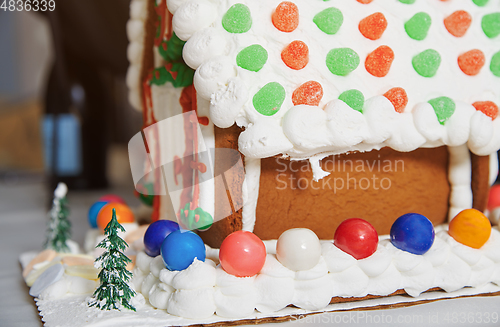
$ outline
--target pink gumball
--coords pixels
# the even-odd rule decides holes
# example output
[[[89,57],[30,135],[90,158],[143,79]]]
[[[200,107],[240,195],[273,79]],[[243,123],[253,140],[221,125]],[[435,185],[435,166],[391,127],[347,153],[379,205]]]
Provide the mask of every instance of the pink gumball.
[[[500,184],[495,184],[497,185],[493,185],[490,189],[487,208],[490,212],[496,208],[500,207]]]
[[[237,277],[250,277],[256,275],[262,268],[265,262],[266,256],[266,251],[265,246],[261,239],[251,232],[245,231],[235,231],[225,238],[220,248],[219,258],[222,268],[228,273]]]
[[[100,197],[98,201],[102,201],[106,202],[111,203],[111,202],[116,203],[126,204],[125,200],[121,197],[117,195],[113,194],[107,194],[105,195]]]

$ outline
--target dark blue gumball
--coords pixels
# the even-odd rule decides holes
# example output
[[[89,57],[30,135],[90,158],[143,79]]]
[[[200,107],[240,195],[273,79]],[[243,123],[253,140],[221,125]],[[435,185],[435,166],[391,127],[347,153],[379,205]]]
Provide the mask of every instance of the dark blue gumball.
[[[97,201],[99,202],[95,202],[90,208],[88,214],[88,218],[89,224],[91,227],[92,228],[98,228],[97,221],[97,217],[99,213],[99,212],[102,208],[104,206],[109,202],[105,201]]]
[[[390,232],[391,242],[396,248],[414,254],[421,255],[427,252],[431,247],[435,238],[435,233],[433,225],[428,218],[420,214],[412,213],[408,213],[398,218],[392,226]]]
[[[159,220],[152,223],[145,232],[144,239],[145,253],[152,257],[160,256],[160,249],[163,242],[168,235],[172,232],[179,230],[179,226],[176,222],[168,220]]]
[[[204,243],[198,235],[190,231],[179,230],[171,233],[163,242],[161,246],[161,254],[166,268],[172,271],[179,271],[188,268],[193,262],[196,257],[200,261],[205,261],[206,252]]]

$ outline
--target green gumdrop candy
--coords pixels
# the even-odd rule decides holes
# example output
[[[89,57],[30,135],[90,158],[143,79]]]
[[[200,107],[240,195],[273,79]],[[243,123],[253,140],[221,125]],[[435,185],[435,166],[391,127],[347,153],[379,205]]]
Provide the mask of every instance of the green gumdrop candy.
[[[350,90],[348,90],[339,95],[339,99],[346,103],[348,105],[353,109],[358,111],[362,113],[363,111],[364,100],[365,100],[363,93],[358,90],[354,89]]]
[[[498,13],[494,13],[483,16],[481,24],[483,31],[487,37],[492,38],[497,37],[500,33],[500,12],[496,12]]]
[[[436,51],[432,49],[428,49],[415,56],[412,60],[412,64],[416,72],[420,75],[424,77],[433,77],[436,73],[439,67],[441,62],[441,58],[440,54]]]
[[[472,0],[475,5],[476,3],[476,5],[481,7],[486,5],[487,4],[489,0]]]
[[[490,65],[490,69],[493,74],[498,77],[500,77],[500,51],[496,53],[492,56],[492,57]]]
[[[416,0],[398,0],[402,3],[407,4],[411,4],[415,3]]]
[[[443,126],[447,120],[453,115],[456,106],[454,101],[448,97],[440,97],[432,99],[427,102],[430,103],[434,110],[438,119],[439,123]]]
[[[341,11],[336,8],[332,7],[324,10],[320,12],[314,16],[313,21],[318,27],[322,31],[327,34],[332,35],[337,33],[341,26],[343,22],[343,15]]]
[[[407,33],[410,38],[417,40],[424,40],[426,37],[430,27],[431,23],[431,17],[427,13],[423,12],[419,12],[414,15],[411,19],[406,22],[404,26]]]
[[[345,76],[357,68],[360,62],[360,59],[357,53],[353,50],[349,48],[337,48],[329,51],[327,55],[326,62],[327,67],[333,74],[341,76]]]
[[[267,61],[268,57],[268,53],[261,45],[255,44],[245,48],[239,52],[236,58],[237,65],[242,68],[251,71],[258,72],[264,65]]]
[[[270,82],[263,87],[254,95],[253,100],[253,105],[258,112],[264,115],[269,116],[276,114],[279,110],[285,99],[286,94],[285,90],[282,85],[276,82]]]
[[[228,9],[228,10],[224,15],[222,19],[222,24],[225,30],[231,33],[245,33],[250,29],[252,25],[252,21],[251,14],[249,9],[245,4],[237,3]]]

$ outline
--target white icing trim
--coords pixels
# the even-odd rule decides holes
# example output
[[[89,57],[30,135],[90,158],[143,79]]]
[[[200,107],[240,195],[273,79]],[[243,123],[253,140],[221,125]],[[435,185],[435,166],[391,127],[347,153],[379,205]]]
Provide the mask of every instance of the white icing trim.
[[[457,147],[448,146],[449,158],[449,165],[448,178],[450,185],[449,208],[449,214],[448,221],[450,221],[461,211],[465,209],[472,208],[473,202],[473,196],[471,187],[472,171],[470,152],[466,145],[456,146]]]
[[[256,219],[256,210],[259,192],[260,181],[261,165],[261,160],[247,157],[245,157],[245,178],[243,182],[242,189],[243,205],[242,216],[243,230],[254,232],[253,231]]]

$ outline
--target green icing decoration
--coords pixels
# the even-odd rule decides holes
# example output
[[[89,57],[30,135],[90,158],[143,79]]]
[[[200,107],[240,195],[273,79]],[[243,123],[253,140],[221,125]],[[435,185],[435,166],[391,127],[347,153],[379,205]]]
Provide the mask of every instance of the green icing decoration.
[[[417,40],[424,40],[426,37],[431,24],[431,17],[427,13],[423,12],[419,12],[414,15],[411,19],[406,22],[404,26],[407,33],[410,38]]]
[[[432,49],[428,49],[415,56],[412,60],[412,64],[416,72],[420,75],[424,77],[433,77],[436,73],[439,67],[441,62],[441,58],[440,54],[436,51]]]
[[[341,26],[343,22],[343,16],[341,11],[336,8],[332,7],[324,10],[320,12],[314,16],[313,21],[318,27],[322,31],[327,34],[332,35],[337,33]]]
[[[483,30],[487,37],[492,38],[497,37],[500,33],[500,12],[496,12],[498,13],[494,13],[483,16],[481,24]]]
[[[187,203],[184,208],[184,209],[180,211],[180,218],[182,225],[189,230],[197,230],[204,231],[208,229],[212,226],[213,222],[213,218],[210,214],[199,207],[195,208],[194,210],[190,209],[192,203]]]
[[[349,48],[337,48],[329,51],[327,55],[326,62],[327,67],[333,74],[341,76],[345,76],[357,68],[360,62],[360,59],[357,53],[353,50]]]
[[[268,53],[261,45],[255,44],[245,48],[239,52],[236,58],[237,65],[242,68],[251,71],[258,72],[264,65],[267,61],[268,57]]]
[[[253,105],[258,112],[264,115],[269,116],[276,114],[279,110],[285,99],[286,94],[285,90],[282,85],[276,82],[270,82],[263,87],[254,95],[253,100]]]
[[[500,51],[496,53],[492,56],[492,57],[490,65],[490,69],[493,74],[498,77],[500,77]]]
[[[358,111],[362,113],[363,111],[364,100],[365,100],[363,93],[358,90],[354,89],[350,90],[348,90],[339,95],[339,99],[346,103],[348,105],[353,109]]]
[[[398,1],[404,4],[411,4],[415,3],[416,0],[400,0]]]
[[[245,4],[237,3],[228,9],[228,10],[224,15],[222,19],[222,24],[225,30],[231,33],[245,33],[250,29],[252,25],[252,21],[251,14],[249,9]]]
[[[186,87],[192,84],[195,71],[189,68],[185,63],[181,62],[177,62],[158,68],[154,70],[152,76],[151,83],[158,86],[163,85],[167,82],[172,83],[174,87],[178,88],[181,87]]]
[[[475,5],[476,3],[476,5],[481,7],[486,5],[487,4],[489,0],[472,0]]]
[[[163,40],[160,44],[158,49],[160,54],[165,61],[170,62],[182,61],[182,53],[183,47],[186,42],[181,40],[177,37],[174,32],[172,36],[169,40]]]
[[[454,101],[448,97],[437,97],[439,98],[432,99],[428,101],[432,106],[435,112],[439,122],[443,126],[447,120],[453,115],[456,106]]]

